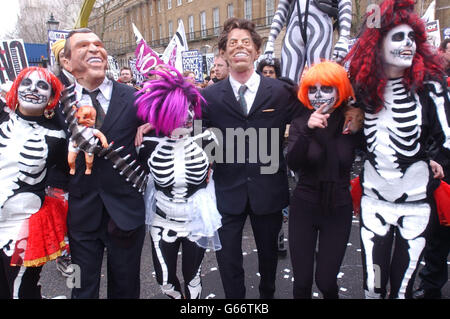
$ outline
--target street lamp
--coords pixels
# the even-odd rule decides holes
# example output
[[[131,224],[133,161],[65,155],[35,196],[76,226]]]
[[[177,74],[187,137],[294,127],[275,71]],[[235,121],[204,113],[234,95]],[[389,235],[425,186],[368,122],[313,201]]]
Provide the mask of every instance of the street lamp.
[[[59,26],[60,22],[54,19],[53,13],[51,13],[50,16],[49,20],[45,23],[47,23],[47,30],[49,31],[53,30],[57,30]]]
[[[50,32],[58,29],[60,22],[55,19],[52,12],[51,12],[49,20],[46,22],[47,26],[48,34],[48,39],[50,39]],[[48,42],[48,49],[47,47],[48,53],[48,61],[52,63],[49,64],[53,65],[53,61],[51,57],[51,44],[49,40]]]

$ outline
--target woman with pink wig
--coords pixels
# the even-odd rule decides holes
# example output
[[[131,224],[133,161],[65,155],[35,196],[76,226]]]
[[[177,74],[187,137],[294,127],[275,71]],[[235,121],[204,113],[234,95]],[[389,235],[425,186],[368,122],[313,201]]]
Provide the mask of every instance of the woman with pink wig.
[[[208,180],[210,165],[207,155],[195,140],[208,136],[209,133],[191,136],[194,118],[200,118],[202,97],[192,83],[183,77],[176,69],[167,66],[154,72],[158,79],[147,82],[140,92],[136,102],[139,116],[153,127],[156,136],[144,138],[143,147],[140,151],[140,155],[148,164],[150,179],[145,193],[146,211],[146,222],[149,226],[152,242],[153,261],[157,280],[164,294],[172,298],[200,298],[202,289],[200,273],[205,248],[216,250],[222,248],[216,231],[221,225],[221,218],[216,206],[214,186],[212,180]],[[176,272],[178,251],[182,248],[182,269],[185,285],[183,294]]]

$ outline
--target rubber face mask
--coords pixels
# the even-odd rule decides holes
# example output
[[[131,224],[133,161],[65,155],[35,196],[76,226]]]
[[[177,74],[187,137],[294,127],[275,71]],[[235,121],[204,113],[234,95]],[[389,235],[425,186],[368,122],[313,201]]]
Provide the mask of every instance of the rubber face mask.
[[[316,83],[315,86],[310,86],[308,90],[308,96],[311,106],[316,110],[324,104],[327,104],[324,108],[322,113],[327,113],[335,104],[337,100],[337,91],[336,87],[331,86],[321,85],[320,83]]]
[[[412,28],[408,25],[402,24],[391,29],[386,35],[383,40],[382,45],[382,57],[383,61],[386,65],[398,68],[403,69],[409,68],[412,64],[413,58],[415,54],[416,50],[415,34]]]
[[[20,84],[18,88],[18,97],[19,103],[22,108],[27,111],[35,112],[38,110],[44,110],[48,103],[52,92],[52,87],[37,71],[33,71],[24,78]]]

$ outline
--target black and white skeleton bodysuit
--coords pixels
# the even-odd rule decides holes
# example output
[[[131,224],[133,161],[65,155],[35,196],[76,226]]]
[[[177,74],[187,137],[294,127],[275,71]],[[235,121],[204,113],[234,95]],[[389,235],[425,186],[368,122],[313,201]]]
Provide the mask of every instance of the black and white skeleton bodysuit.
[[[275,14],[273,20],[264,55],[270,58],[274,51],[275,41],[282,29],[286,24],[286,34],[283,42],[281,56],[281,72],[282,76],[287,77],[298,83],[306,62],[310,66],[323,60],[327,60],[331,59],[333,30],[332,19],[328,13],[324,11],[328,8],[335,6],[334,12],[338,21],[340,37],[334,48],[333,58],[339,61],[348,53],[348,42],[350,33],[352,14],[352,4],[351,0],[280,0]],[[300,15],[301,23],[299,23],[299,17]]]
[[[433,178],[426,149],[428,138],[432,138],[445,148],[450,149],[449,106],[444,94],[448,94],[438,83],[432,82],[425,84],[425,88],[417,93],[407,92],[400,78],[387,81],[384,96],[384,107],[376,114],[365,113],[364,132],[367,144],[367,156],[361,177],[363,192],[361,203],[361,236],[363,251],[364,277],[364,286],[367,299],[385,297],[387,281],[390,281],[390,298],[408,298],[411,292],[414,275],[422,251],[425,245],[427,231],[434,215],[432,202]],[[395,237],[395,249],[391,260],[391,248]]]
[[[181,244],[183,249],[182,270],[185,283],[185,298],[200,298],[202,289],[200,277],[201,265],[205,248],[220,249],[220,242],[216,231],[221,225],[221,218],[216,206],[214,186],[211,181],[207,182],[209,163],[207,155],[195,141],[196,138],[201,138],[204,134],[194,138],[188,135],[177,138],[163,137],[144,137],[144,147],[140,151],[140,157],[148,158],[147,162],[150,170],[150,176],[145,195],[146,207],[146,222],[150,227],[153,257],[157,280],[164,294],[172,298],[182,298],[183,294],[176,273],[177,255]]]

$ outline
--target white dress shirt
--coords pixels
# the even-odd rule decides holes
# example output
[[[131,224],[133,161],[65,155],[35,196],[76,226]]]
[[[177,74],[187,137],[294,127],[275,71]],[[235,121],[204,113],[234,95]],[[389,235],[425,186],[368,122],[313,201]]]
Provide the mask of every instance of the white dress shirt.
[[[97,99],[102,107],[106,115],[112,95],[113,82],[106,77],[102,83],[98,88],[100,91],[98,95],[97,94]],[[89,105],[93,106],[90,96],[86,94],[82,94],[83,87],[77,82],[76,83],[75,90],[76,94],[76,98],[80,105]]]
[[[260,77],[257,72],[254,71],[253,73],[246,83],[244,83],[247,87],[247,89],[244,94],[244,96],[247,106],[247,114],[248,114],[251,108],[256,97],[256,96],[259,86],[261,80]],[[238,91],[242,84],[240,83],[236,80],[230,75],[229,76],[229,80],[234,93],[237,100],[239,100],[239,95]]]

